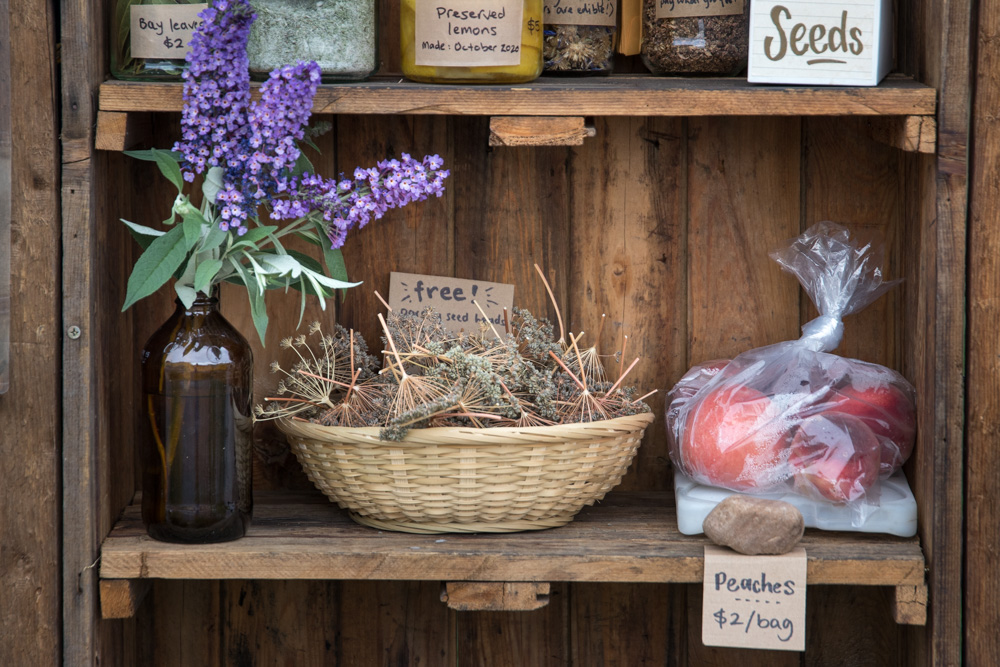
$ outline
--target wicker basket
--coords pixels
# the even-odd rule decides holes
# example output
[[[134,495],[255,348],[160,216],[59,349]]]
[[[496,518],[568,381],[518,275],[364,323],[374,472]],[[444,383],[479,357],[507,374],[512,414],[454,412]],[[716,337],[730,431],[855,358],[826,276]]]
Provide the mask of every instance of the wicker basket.
[[[569,523],[583,507],[601,499],[624,475],[641,441],[644,430],[653,419],[652,412],[599,422],[523,428],[431,428],[411,430],[402,442],[380,441],[377,428],[328,427],[302,421],[280,420],[278,424],[310,479],[326,496],[348,510],[355,522],[381,529],[418,533],[472,532],[511,532],[551,528]]]

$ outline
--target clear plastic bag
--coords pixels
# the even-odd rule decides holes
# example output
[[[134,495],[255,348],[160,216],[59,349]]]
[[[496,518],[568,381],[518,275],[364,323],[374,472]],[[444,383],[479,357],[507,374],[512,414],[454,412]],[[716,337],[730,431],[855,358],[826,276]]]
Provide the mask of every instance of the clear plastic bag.
[[[820,316],[804,325],[802,338],[743,352],[734,359],[708,362],[692,367],[667,394],[666,416],[670,455],[674,466],[696,482],[752,494],[794,492],[817,500],[850,506],[858,526],[878,503],[878,482],[900,468],[912,451],[916,433],[915,389],[901,374],[882,366],[830,354],[841,342],[844,317],[867,306],[899,281],[884,281],[878,254],[870,245],[858,246],[843,226],[823,221],[770,254],[785,270],[795,274],[819,310]]]

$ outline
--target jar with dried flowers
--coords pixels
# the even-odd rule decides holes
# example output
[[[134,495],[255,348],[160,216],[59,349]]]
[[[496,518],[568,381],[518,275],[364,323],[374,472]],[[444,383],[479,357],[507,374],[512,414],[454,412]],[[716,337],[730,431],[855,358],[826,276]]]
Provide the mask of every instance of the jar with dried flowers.
[[[332,180],[316,175],[298,146],[318,130],[307,128],[321,71],[314,61],[276,68],[260,88],[260,99],[251,100],[246,46],[254,15],[248,0],[218,0],[200,15],[186,59],[180,139],[172,149],[129,152],[132,157],[154,162],[178,191],[165,224],[169,231],[124,221],[144,249],[129,278],[123,311],[173,279],[178,305],[173,316],[149,339],[142,356],[143,489],[142,512],[148,533],[156,539],[183,542],[216,542],[241,537],[250,521],[251,506],[252,356],[247,342],[218,311],[218,285],[224,281],[245,287],[253,322],[263,345],[268,322],[264,294],[273,287],[298,290],[304,307],[307,295],[316,296],[322,307],[335,290],[350,287],[341,251],[349,231],[381,217],[390,209],[441,195],[448,172],[437,155],[418,160],[406,155]],[[321,248],[325,267],[308,255],[284,247],[288,237],[299,237]],[[201,175],[201,206],[195,206],[184,189]],[[259,211],[268,210],[273,225],[261,221]]]
[[[597,2],[581,0],[545,0],[544,15],[544,71],[548,74],[590,75],[610,74],[613,70],[614,51],[618,13],[618,0],[601,0]]]

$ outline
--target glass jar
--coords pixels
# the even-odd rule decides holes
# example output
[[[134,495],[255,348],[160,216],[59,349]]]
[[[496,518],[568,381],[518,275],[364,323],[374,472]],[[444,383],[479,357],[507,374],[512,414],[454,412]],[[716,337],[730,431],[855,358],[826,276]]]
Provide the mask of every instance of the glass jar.
[[[655,74],[683,74],[736,75],[747,66],[750,0],[726,0],[711,4],[684,4],[661,0],[643,0],[643,28],[641,54],[644,65]]]
[[[115,0],[114,10],[111,14],[111,74],[116,78],[128,80],[178,80],[186,65],[185,58],[192,33],[200,22],[198,14],[209,6],[202,0]]]
[[[362,80],[374,73],[378,67],[378,0],[251,0],[257,18],[252,25],[247,48],[249,69],[253,78],[262,79],[275,68],[300,61],[314,61],[320,66],[322,81],[327,82]]]
[[[401,0],[400,30],[403,74],[411,80],[430,83],[521,83],[533,80],[541,74],[543,33],[542,26],[543,0],[450,0],[443,2],[428,0]]]
[[[235,540],[245,534],[252,512],[252,393],[253,371],[252,352],[245,338],[221,316],[216,290],[211,298],[201,293],[189,309],[178,300],[174,314],[151,336],[142,353],[142,438],[140,442],[143,469],[142,492],[142,516],[149,536],[165,542],[208,543]]]
[[[616,28],[618,17],[618,1],[613,0],[545,0],[544,13],[544,70],[546,74],[577,75],[609,74],[613,71]]]

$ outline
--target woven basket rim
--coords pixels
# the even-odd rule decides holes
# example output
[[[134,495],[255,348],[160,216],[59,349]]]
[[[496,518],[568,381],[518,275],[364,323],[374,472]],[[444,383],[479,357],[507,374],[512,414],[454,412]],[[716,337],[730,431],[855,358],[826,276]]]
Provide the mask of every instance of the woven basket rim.
[[[641,430],[653,422],[654,416],[652,411],[593,422],[524,427],[494,427],[490,428],[450,427],[415,428],[408,431],[404,439],[400,441],[387,441],[379,439],[380,427],[344,427],[328,426],[285,418],[276,420],[277,427],[287,435],[337,442],[350,443],[379,444],[384,446],[399,447],[408,445],[451,444],[476,445],[523,444],[526,438],[534,440],[551,442],[605,438]]]

